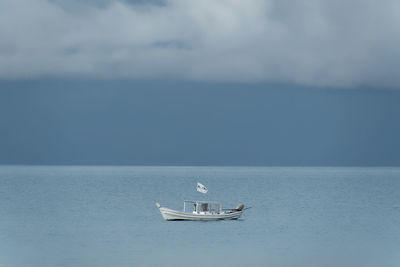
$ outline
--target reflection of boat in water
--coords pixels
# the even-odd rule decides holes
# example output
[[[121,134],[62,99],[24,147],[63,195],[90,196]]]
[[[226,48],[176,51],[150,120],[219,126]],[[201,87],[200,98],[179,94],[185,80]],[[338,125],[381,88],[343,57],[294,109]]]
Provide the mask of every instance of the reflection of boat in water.
[[[155,203],[159,209],[161,214],[165,220],[180,220],[201,221],[224,220],[236,220],[241,216],[245,209],[243,204],[241,204],[235,209],[222,209],[220,202],[204,201],[192,201],[184,200],[184,207],[183,211],[178,211],[163,207],[159,203]],[[192,210],[186,206],[193,206]],[[191,203],[193,205],[187,205]]]

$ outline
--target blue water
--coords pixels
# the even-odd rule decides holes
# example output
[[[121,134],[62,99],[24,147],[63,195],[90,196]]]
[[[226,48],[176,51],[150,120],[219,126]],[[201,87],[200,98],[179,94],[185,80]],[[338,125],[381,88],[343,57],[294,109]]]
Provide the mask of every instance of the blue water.
[[[238,266],[353,266],[375,266],[400,267],[400,168],[305,168],[229,167],[58,167],[0,166],[0,266]],[[236,221],[196,222],[165,222],[156,207],[155,202],[171,208],[182,209],[184,199],[203,199],[219,200],[227,209],[242,203],[253,208],[246,211],[241,219]],[[205,196],[195,191],[197,180],[209,187],[209,193]]]

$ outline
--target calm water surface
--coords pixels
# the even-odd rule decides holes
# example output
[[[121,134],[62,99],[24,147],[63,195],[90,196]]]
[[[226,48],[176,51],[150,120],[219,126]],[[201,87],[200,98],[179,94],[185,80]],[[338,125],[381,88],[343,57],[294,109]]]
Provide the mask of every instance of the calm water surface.
[[[0,166],[0,266],[247,266],[358,266],[400,267],[400,168],[289,168],[245,167],[56,167]],[[221,201],[226,208],[231,208],[240,203],[253,207],[238,221],[196,222],[165,222],[156,208],[155,201],[170,208],[183,209],[183,199],[207,199]],[[208,195],[202,195],[195,190],[197,180],[209,187]]]

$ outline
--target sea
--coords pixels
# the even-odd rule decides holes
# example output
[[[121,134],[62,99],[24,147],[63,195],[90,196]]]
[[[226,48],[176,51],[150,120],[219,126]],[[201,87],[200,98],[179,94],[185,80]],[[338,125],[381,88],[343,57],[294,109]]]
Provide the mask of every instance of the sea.
[[[0,267],[38,266],[42,267],[67,266],[219,266],[324,267],[396,267],[400,266],[400,168],[384,167],[380,168],[338,167],[223,167],[93,166],[0,166]],[[158,202],[163,206],[179,210],[183,209],[183,200],[211,200],[221,202],[224,208],[234,208],[240,203],[252,208],[246,210],[240,220],[206,222],[164,221],[154,203]],[[206,195],[196,191],[197,181],[209,188]]]

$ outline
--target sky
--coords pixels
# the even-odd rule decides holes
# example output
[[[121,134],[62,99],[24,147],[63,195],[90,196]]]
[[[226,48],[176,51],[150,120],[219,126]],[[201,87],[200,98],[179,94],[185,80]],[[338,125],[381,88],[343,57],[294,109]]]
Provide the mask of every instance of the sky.
[[[396,0],[238,0],[206,0],[198,1],[176,0],[124,1],[118,0],[1,0],[0,5],[0,77],[4,79],[19,79],[47,77],[81,77],[119,79],[153,79],[158,78],[188,81],[233,82],[261,82],[290,83],[313,86],[342,87],[367,86],[397,88],[400,81],[400,2]]]
[[[215,1],[147,0],[1,0],[0,5],[0,164],[174,165],[357,166],[400,166],[400,89],[400,1],[338,0],[219,0]]]

